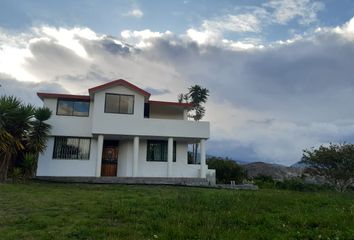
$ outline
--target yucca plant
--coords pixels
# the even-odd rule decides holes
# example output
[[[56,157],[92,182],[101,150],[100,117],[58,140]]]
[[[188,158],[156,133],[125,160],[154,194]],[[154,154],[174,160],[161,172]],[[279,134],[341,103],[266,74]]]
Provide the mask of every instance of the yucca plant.
[[[21,164],[21,165],[25,179],[32,177],[34,172],[36,171],[37,163],[36,165],[37,160],[35,155],[30,153],[26,153],[23,157]]]
[[[0,99],[0,139],[1,137],[0,146],[0,182],[5,181],[7,177],[8,170],[11,163],[11,160],[15,158],[18,152],[24,150],[24,147],[22,143],[24,137],[31,127],[30,122],[34,112],[34,107],[31,105],[23,105],[19,99],[15,97],[11,96],[2,96]]]
[[[36,108],[29,104],[23,104],[18,98],[11,96],[1,96],[0,99],[0,183],[6,180],[10,165],[13,166],[13,161],[24,152],[30,152],[34,154],[37,160],[39,153],[44,151],[48,134],[50,129],[50,126],[44,122],[50,118],[52,112],[47,108]],[[31,171],[31,176],[33,176],[36,167]]]
[[[37,163],[39,154],[43,152],[45,150],[49,132],[50,132],[51,126],[44,121],[47,121],[51,116],[51,110],[45,107],[43,107],[35,110],[34,117],[34,119],[31,124],[32,126],[31,130],[28,135],[27,145],[26,148],[27,148],[29,152],[33,153],[33,158],[35,159],[33,167],[31,169],[31,173],[28,177],[33,177],[37,168]]]

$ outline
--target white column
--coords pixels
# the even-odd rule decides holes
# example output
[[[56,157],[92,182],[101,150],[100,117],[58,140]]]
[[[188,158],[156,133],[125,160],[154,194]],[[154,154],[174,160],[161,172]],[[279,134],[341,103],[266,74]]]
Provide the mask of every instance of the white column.
[[[206,160],[205,143],[205,139],[201,139],[200,142],[200,165],[201,169],[200,170],[201,178],[206,178]]]
[[[97,146],[97,155],[96,172],[96,177],[100,177],[101,175],[101,171],[102,157],[103,145],[104,137],[103,135],[99,135],[98,137]]]
[[[133,161],[132,176],[135,177],[138,175],[138,167],[139,151],[139,137],[137,136],[134,137],[133,146]]]
[[[168,138],[168,150],[167,155],[168,159],[166,160],[168,160],[167,167],[167,177],[171,177],[172,175],[172,171],[173,155],[173,138],[169,137],[171,138]]]

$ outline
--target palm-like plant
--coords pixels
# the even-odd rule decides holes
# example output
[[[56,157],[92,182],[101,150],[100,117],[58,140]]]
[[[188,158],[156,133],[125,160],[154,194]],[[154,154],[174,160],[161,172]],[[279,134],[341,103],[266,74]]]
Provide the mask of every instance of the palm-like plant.
[[[0,99],[0,182],[5,181],[7,177],[8,170],[11,165],[11,160],[15,160],[22,152],[31,152],[38,158],[38,154],[44,150],[46,141],[50,128],[48,124],[44,123],[44,121],[48,120],[51,115],[50,109],[44,108],[35,108],[31,105],[24,105],[18,98],[11,96],[2,96]]]
[[[188,88],[189,92],[186,94],[182,93],[178,95],[178,102],[183,102],[192,103],[193,107],[188,111],[192,111],[192,113],[189,113],[187,117],[192,118],[196,121],[199,121],[204,117],[205,113],[205,107],[203,106],[207,101],[209,94],[209,90],[205,88],[203,88],[199,85],[195,85]],[[197,158],[198,144],[193,145],[193,154],[195,162],[197,161]]]
[[[31,176],[34,176],[36,168],[37,168],[37,162],[39,154],[43,152],[46,148],[46,144],[49,132],[50,132],[51,126],[44,121],[47,121],[51,116],[51,110],[45,107],[43,107],[35,110],[34,115],[34,119],[31,123],[32,127],[30,133],[29,131],[28,136],[27,147],[28,151],[34,154],[35,162],[34,166],[32,169]]]
[[[33,116],[34,108],[32,105],[22,105],[20,100],[14,97],[10,96],[4,96],[0,98],[0,139],[1,137],[0,146],[0,182],[6,179],[8,170],[12,159],[14,159],[19,151],[24,150],[23,139],[26,134],[29,130],[31,126],[30,124],[30,120]]]

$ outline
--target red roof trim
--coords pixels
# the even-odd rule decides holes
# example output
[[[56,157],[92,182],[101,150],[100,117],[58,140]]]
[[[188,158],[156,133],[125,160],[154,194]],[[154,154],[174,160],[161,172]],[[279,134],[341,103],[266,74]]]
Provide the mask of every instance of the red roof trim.
[[[86,95],[77,95],[65,94],[47,93],[38,92],[37,95],[37,96],[43,100],[45,98],[57,98],[70,99],[81,100],[90,101],[90,96]]]
[[[164,105],[172,106],[170,105],[175,106],[186,107],[188,108],[193,106],[193,104],[191,103],[186,103],[174,102],[160,101],[156,101],[152,100],[148,102],[151,104],[155,104]]]
[[[91,94],[111,87],[116,86],[122,85],[127,87],[149,98],[151,94],[140,88],[132,84],[125,80],[121,79],[117,80],[116,80],[103,84],[89,89],[89,93]]]

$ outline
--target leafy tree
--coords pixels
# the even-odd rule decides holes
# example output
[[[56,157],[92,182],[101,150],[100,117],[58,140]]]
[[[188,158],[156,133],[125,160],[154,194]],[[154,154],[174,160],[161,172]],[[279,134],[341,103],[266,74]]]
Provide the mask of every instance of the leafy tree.
[[[230,183],[230,181],[234,181],[237,183],[242,183],[242,182],[247,176],[245,169],[243,168],[233,160],[221,158],[219,157],[209,157],[207,161],[208,167],[210,167],[210,169],[215,169],[216,171],[216,179],[218,183]]]
[[[354,184],[354,144],[331,144],[328,146],[321,146],[317,149],[304,150],[303,156],[301,162],[307,165],[306,171],[312,175],[324,177],[336,190],[342,192]]]
[[[38,153],[44,150],[47,137],[50,126],[43,122],[50,117],[51,113],[49,109],[45,108],[40,108],[38,109],[29,104],[23,104],[18,98],[11,96],[2,96],[0,99],[0,183],[6,180],[8,174],[9,168],[13,166],[16,159],[25,152],[35,153],[38,158]]]

